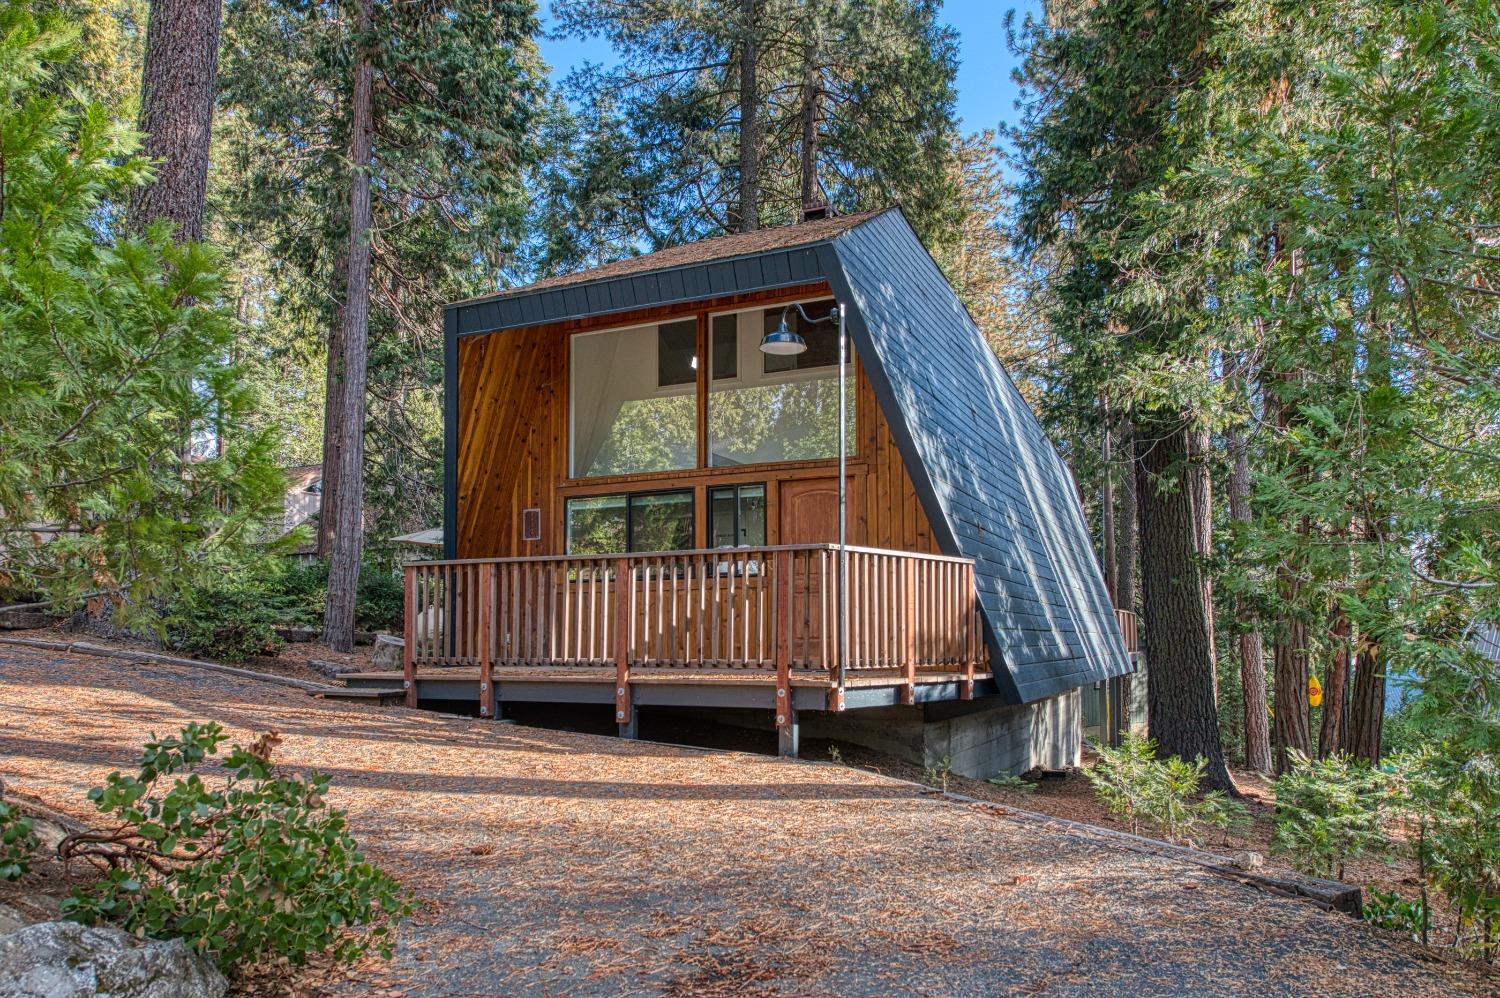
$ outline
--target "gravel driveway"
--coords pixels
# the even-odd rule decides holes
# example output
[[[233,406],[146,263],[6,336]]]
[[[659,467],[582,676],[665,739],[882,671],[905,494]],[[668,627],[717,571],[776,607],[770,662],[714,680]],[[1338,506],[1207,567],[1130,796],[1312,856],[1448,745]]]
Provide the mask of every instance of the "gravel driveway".
[[[167,733],[189,720],[217,719],[239,737],[273,728],[286,739],[277,756],[285,766],[327,772],[367,851],[418,891],[424,908],[404,929],[396,963],[338,986],[352,995],[384,986],[406,995],[1305,995],[1495,995],[1495,979],[1347,918],[1217,877],[1196,866],[1123,849],[1104,838],[1045,828],[1033,821],[934,798],[911,786],[857,770],[442,717],[417,711],[326,703],[292,689],[206,672],[0,645],[0,769],[17,787],[79,814],[82,791],[114,768],[130,768],[148,732]]]

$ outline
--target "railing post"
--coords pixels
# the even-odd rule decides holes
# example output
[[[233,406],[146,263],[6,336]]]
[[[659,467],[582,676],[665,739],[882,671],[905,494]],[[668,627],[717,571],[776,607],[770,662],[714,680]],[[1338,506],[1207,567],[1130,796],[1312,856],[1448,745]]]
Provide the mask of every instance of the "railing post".
[[[976,665],[981,632],[979,615],[980,611],[972,564],[964,566],[962,575],[963,579],[962,597],[967,599],[968,611],[965,615],[965,640],[964,644],[965,674],[961,695],[964,700],[973,700]]]
[[[496,716],[496,699],[492,677],[492,590],[495,566],[491,563],[478,565],[477,580],[478,592],[477,605],[476,650],[479,662],[480,715],[493,720]]]
[[[797,733],[790,677],[791,619],[790,613],[792,576],[790,551],[777,551],[774,557],[775,598],[773,624],[775,635],[776,698],[774,703],[778,741],[779,754],[792,757],[797,755]]]
[[[629,671],[630,650],[629,645],[630,628],[632,623],[631,598],[634,588],[628,559],[622,557],[615,560],[616,582],[614,604],[614,633],[616,676],[616,717],[620,738],[633,738],[637,737],[638,729],[631,694]]]
[[[902,650],[904,681],[901,693],[901,702],[907,706],[915,703],[916,631],[917,626],[916,573],[916,561],[910,558],[904,558],[899,562],[902,566],[901,578],[902,582],[903,628],[900,645]]]
[[[415,622],[416,618],[415,600],[416,596],[416,566],[408,564],[404,568],[404,631],[403,654],[403,689],[405,706],[415,708],[417,704],[417,694],[414,671],[414,646],[417,639]]]

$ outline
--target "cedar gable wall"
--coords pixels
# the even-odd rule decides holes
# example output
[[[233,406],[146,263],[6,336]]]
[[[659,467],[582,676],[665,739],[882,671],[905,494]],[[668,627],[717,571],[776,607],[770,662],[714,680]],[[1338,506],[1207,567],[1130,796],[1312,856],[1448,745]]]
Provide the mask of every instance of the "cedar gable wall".
[[[705,356],[706,316],[711,312],[757,304],[772,304],[829,294],[822,283],[773,292],[731,296],[684,306],[622,313],[462,337],[458,343],[457,480],[457,556],[461,558],[553,555],[564,553],[564,500],[573,496],[693,487],[698,547],[705,546],[706,490],[713,485],[764,481],[768,487],[768,543],[778,544],[777,484],[787,480],[836,477],[836,461],[814,461],[577,480],[568,480],[568,340],[572,333],[699,315],[699,356]],[[861,364],[856,364],[852,386],[856,393],[856,446],[849,458],[850,492],[849,540],[850,544],[939,554],[930,526]],[[541,541],[522,541],[522,509],[541,508],[543,521]],[[708,366],[700,365],[700,390]],[[699,423],[704,421],[700,391]]]

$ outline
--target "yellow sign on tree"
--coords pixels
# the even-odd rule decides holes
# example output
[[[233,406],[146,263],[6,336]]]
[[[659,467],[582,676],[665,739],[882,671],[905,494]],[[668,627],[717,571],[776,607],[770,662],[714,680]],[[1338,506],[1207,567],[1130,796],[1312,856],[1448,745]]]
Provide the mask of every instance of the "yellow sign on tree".
[[[1309,677],[1308,688],[1308,698],[1310,707],[1317,707],[1321,705],[1323,697],[1323,691],[1318,679],[1315,675]]]

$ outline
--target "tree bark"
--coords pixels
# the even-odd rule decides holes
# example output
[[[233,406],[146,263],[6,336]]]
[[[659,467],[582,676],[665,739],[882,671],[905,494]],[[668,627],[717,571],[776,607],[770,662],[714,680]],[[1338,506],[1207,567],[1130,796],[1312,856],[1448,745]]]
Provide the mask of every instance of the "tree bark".
[[[1195,547],[1202,564],[1206,565],[1212,554],[1212,485],[1210,464],[1212,443],[1211,434],[1206,424],[1198,423],[1189,430],[1187,438],[1189,457],[1187,472],[1193,510]],[[1204,618],[1208,624],[1209,642],[1208,647],[1215,704],[1218,700],[1217,650],[1211,573],[1205,568],[1200,573],[1199,590],[1204,609]]]
[[[758,37],[757,0],[742,0],[743,32],[740,54],[740,98],[738,214],[737,227],[739,232],[755,231],[759,226],[759,179],[761,128],[758,82]]]
[[[356,594],[362,556],[364,435],[368,370],[368,325],[370,258],[369,232],[372,220],[370,171],[373,139],[372,96],[373,73],[369,52],[373,0],[359,0],[355,71],[352,103],[350,224],[343,321],[343,397],[337,504],[332,511],[334,529],[323,637],[333,651],[350,651],[353,645]]]
[[[127,228],[137,233],[160,218],[170,220],[180,241],[201,241],[215,93],[222,0],[151,0],[142,81],[140,128],[144,135],[143,153],[157,163],[153,182],[133,189],[126,217]]]
[[[1278,633],[1274,648],[1274,709],[1272,730],[1275,772],[1284,773],[1290,765],[1290,752],[1294,750],[1304,755],[1310,755],[1312,751],[1308,698],[1309,672],[1307,657],[1307,628],[1296,609],[1301,584],[1289,570],[1284,569],[1279,572],[1278,588],[1283,604],[1291,608]]]
[[[802,208],[804,212],[824,203],[817,175],[817,148],[818,136],[820,88],[817,66],[816,46],[810,42],[804,48],[804,75],[802,87],[800,162],[800,187]]]
[[[1130,611],[1137,609],[1137,547],[1138,521],[1136,464],[1134,454],[1133,426],[1129,420],[1124,420],[1118,431],[1119,453],[1124,457],[1125,467],[1120,482],[1120,520],[1117,538],[1117,554],[1115,574],[1116,593],[1115,602],[1118,607]]]
[[[1335,607],[1333,611],[1333,622],[1330,632],[1334,642],[1334,649],[1325,680],[1318,750],[1320,758],[1326,759],[1343,751],[1344,718],[1350,659],[1350,644],[1351,626],[1348,618],[1341,608]]]
[[[1386,689],[1386,677],[1378,643],[1370,635],[1361,633],[1356,643],[1355,674],[1344,746],[1346,751],[1373,764],[1380,760]],[[1382,539],[1378,523],[1372,520],[1365,524],[1365,538],[1372,543],[1379,543]]]
[[[1138,424],[1136,446],[1142,556],[1141,569],[1144,632],[1149,670],[1147,689],[1149,728],[1161,754],[1206,760],[1206,786],[1237,793],[1224,759],[1213,686],[1212,620],[1205,612],[1202,568],[1198,553],[1200,534],[1190,480],[1191,436],[1193,430],[1185,417]]]
[[[344,359],[343,310],[340,306],[336,319],[336,323],[329,336],[325,378],[325,404],[323,434],[322,473],[317,553],[318,558],[326,559],[330,556],[335,532],[334,513],[338,506],[340,467],[340,443],[344,437],[342,420],[345,406],[343,369]]]
[[[1272,767],[1269,737],[1269,724],[1264,653],[1261,633],[1249,607],[1240,602],[1237,615],[1250,626],[1239,638],[1244,716],[1245,766],[1253,771],[1269,773]],[[1227,442],[1231,460],[1231,470],[1228,490],[1231,515],[1237,522],[1248,523],[1252,517],[1249,501],[1250,485],[1247,442],[1242,432],[1235,430],[1228,435]]]
[[[1104,405],[1104,424],[1101,437],[1101,531],[1102,535],[1101,556],[1101,566],[1107,591],[1113,604],[1118,607],[1116,532],[1116,518],[1112,448],[1112,428],[1109,422],[1109,409],[1106,401]]]

